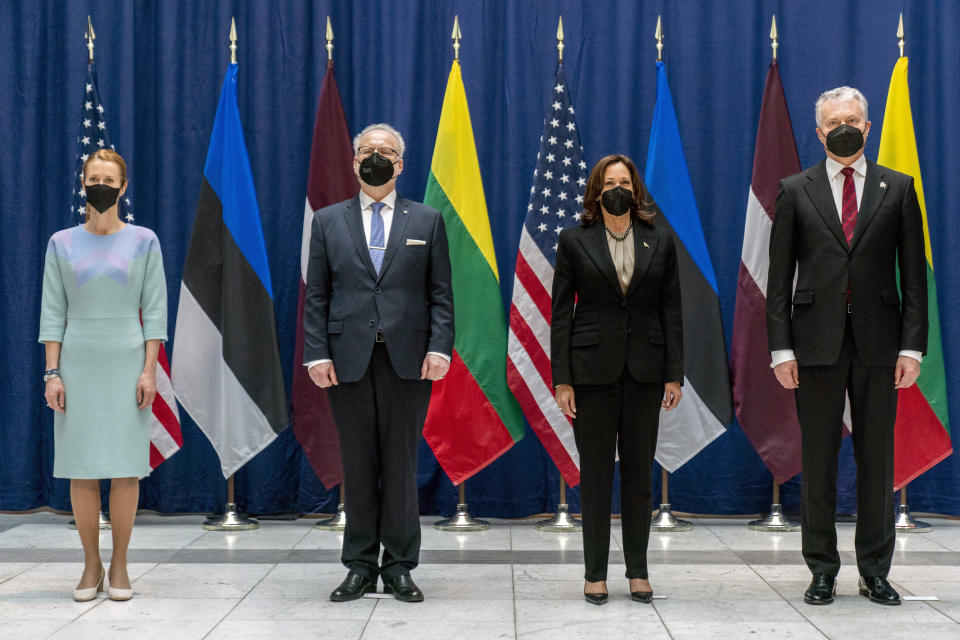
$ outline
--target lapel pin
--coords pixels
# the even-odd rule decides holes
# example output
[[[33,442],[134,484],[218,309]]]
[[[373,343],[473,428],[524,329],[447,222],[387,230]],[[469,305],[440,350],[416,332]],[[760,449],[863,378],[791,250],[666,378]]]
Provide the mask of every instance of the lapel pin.
[[[649,244],[645,241],[644,240],[643,245],[645,248],[649,248]]]
[[[405,216],[408,212],[408,210],[406,209],[405,210],[404,208],[403,213]],[[885,188],[885,185],[884,186]]]
[[[881,189],[885,189],[887,188],[887,184],[885,181],[881,181],[879,185],[879,186]]]

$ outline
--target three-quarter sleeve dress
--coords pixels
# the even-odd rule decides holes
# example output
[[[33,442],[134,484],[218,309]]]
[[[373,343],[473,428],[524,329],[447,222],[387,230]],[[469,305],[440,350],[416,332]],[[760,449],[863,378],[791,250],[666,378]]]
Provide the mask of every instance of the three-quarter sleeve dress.
[[[79,226],[57,232],[49,240],[45,259],[39,341],[62,342],[59,366],[65,391],[65,413],[54,413],[55,453],[53,475],[60,478],[92,479],[147,476],[150,472],[149,455],[151,408],[138,409],[136,396],[138,380],[145,364],[145,340],[167,340],[167,294],[160,247],[155,233],[143,227],[128,224],[115,233],[96,235]]]

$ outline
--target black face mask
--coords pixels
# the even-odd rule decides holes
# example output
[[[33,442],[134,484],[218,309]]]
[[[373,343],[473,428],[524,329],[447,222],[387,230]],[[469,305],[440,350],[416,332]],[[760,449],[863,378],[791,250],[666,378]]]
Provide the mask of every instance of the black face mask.
[[[87,185],[85,189],[87,203],[101,214],[102,214],[116,204],[121,189],[103,184]]]
[[[621,186],[617,186],[602,193],[601,198],[601,202],[605,210],[610,214],[614,216],[620,216],[628,213],[633,202],[634,196],[633,191]]]
[[[849,157],[854,155],[863,147],[865,142],[863,132],[859,129],[846,124],[842,124],[829,132],[826,137],[826,147],[830,152],[839,157]]]
[[[394,166],[392,162],[377,152],[375,152],[361,161],[359,165],[359,174],[361,179],[367,184],[374,187],[381,186],[387,183],[394,175]]]

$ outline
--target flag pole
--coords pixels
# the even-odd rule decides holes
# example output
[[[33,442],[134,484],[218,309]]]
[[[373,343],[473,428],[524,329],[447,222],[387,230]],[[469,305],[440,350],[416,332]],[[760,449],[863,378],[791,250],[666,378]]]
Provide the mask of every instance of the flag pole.
[[[567,486],[561,473],[559,481],[559,501],[557,505],[556,512],[552,517],[538,522],[535,526],[537,530],[551,532],[577,532],[582,531],[582,525],[580,521],[569,513],[566,497],[566,490]],[[564,38],[562,16],[560,16],[556,36],[557,40],[558,64],[562,66],[563,62]]]
[[[211,515],[202,525],[203,529],[210,531],[237,531],[258,529],[260,525],[256,519],[250,518],[245,514],[238,511],[235,500],[235,479],[232,473],[227,480],[227,500],[223,515]],[[231,64],[237,64],[237,33],[234,19],[232,16],[229,36]]]
[[[657,516],[651,520],[651,532],[680,532],[692,530],[693,526],[689,521],[678,519],[672,513],[668,490],[668,471],[661,466],[661,480],[662,484],[661,501]],[[663,40],[662,18],[659,14],[654,36],[656,41],[657,57],[657,62],[662,62]]]
[[[792,532],[800,530],[800,525],[790,520],[783,514],[782,505],[780,501],[780,485],[775,476],[773,482],[773,496],[769,512],[764,518],[748,522],[748,529],[756,531],[767,531]],[[770,34],[773,63],[777,61],[778,37],[775,14],[772,18]]]
[[[318,521],[313,528],[319,530],[338,531],[344,531],[346,526],[345,501],[345,481],[342,480],[339,489],[339,501],[336,514],[330,518]]]
[[[465,480],[458,485],[458,502],[454,516],[450,518],[440,520],[434,523],[435,528],[442,531],[483,531],[491,528],[490,523],[484,520],[475,519],[468,513],[468,506],[465,496]]]
[[[661,479],[662,483],[661,500],[657,516],[652,519],[650,528],[652,532],[683,532],[692,530],[693,526],[691,522],[677,518],[673,515],[669,501],[668,486],[668,481],[669,475],[666,469],[661,467]]]
[[[915,520],[910,514],[907,502],[907,484],[900,489],[900,499],[897,509],[895,523],[895,528],[898,533],[924,533],[932,531],[932,527],[929,523]],[[904,57],[904,47],[905,45],[902,12],[900,12],[897,34],[899,51],[899,57]]]
[[[344,531],[346,526],[345,501],[345,481],[342,479],[339,488],[339,499],[336,513],[333,517],[318,521],[313,528],[319,530],[338,531]],[[333,63],[334,36],[329,15],[326,18],[326,31],[325,36],[326,40],[327,62],[329,68]]]
[[[93,64],[94,60],[94,47],[95,33],[92,24],[91,18],[88,14],[88,29],[85,35],[85,39],[87,42],[86,46],[88,50],[88,64]],[[109,515],[105,513],[101,505],[99,512],[99,530],[111,530],[111,525]],[[75,519],[68,522],[68,528],[74,530],[77,528]]]

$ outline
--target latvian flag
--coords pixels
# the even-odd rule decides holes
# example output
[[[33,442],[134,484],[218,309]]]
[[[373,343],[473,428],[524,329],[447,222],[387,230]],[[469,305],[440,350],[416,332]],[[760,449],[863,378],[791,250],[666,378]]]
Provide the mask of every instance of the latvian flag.
[[[682,145],[671,95],[663,62],[657,62],[657,95],[646,164],[645,182],[662,215],[657,216],[656,223],[671,228],[675,234],[682,297],[684,357],[684,381],[683,398],[675,410],[662,413],[655,459],[668,471],[674,472],[721,434],[732,420],[732,405],[729,373],[716,279],[703,232]]]
[[[237,64],[228,65],[212,131],[199,200],[184,269],[176,326],[172,384],[182,405],[211,442],[220,457],[223,476],[228,477],[270,444],[288,425],[287,405],[276,336],[271,280],[257,201],[237,104]]]
[[[739,271],[731,353],[734,407],[741,427],[777,482],[784,482],[801,471],[800,432],[793,392],[785,389],[779,384],[770,367],[771,359],[767,341],[766,314],[766,291],[769,262],[768,247],[780,180],[801,170],[791,122],[776,60],[772,60],[768,71],[757,132],[751,183],[747,206],[741,262]]]

